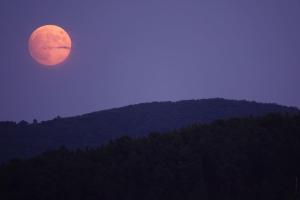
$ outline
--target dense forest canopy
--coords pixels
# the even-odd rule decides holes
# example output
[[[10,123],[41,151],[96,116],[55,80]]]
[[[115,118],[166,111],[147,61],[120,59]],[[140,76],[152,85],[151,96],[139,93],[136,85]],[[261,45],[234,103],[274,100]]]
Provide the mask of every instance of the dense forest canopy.
[[[274,104],[268,104],[245,101],[228,100],[216,98],[214,99],[192,100],[173,102],[161,102],[145,103],[107,110],[92,113],[80,116],[66,118],[56,117],[55,119],[38,123],[37,119],[30,123],[23,121],[18,123],[12,122],[0,122],[0,162],[16,157],[36,155],[48,149],[56,148],[63,145],[69,148],[87,147],[96,146],[123,135],[128,135],[133,137],[146,135],[150,132],[157,131],[163,132],[200,122],[210,122],[219,119],[226,119],[234,117],[259,116],[272,112],[291,113],[295,113],[299,111],[297,108],[287,107]]]
[[[256,117],[238,118],[227,120],[218,120],[208,124],[197,124],[165,133],[152,133],[144,138],[133,138],[125,136],[98,147],[74,150],[63,147],[56,150],[46,152],[34,158],[22,160],[15,159],[0,167],[0,199],[11,200],[101,200],[154,200],[192,200],[196,199],[211,200],[270,200],[295,199],[299,196],[300,160],[300,114],[294,115],[271,114],[263,117]]]

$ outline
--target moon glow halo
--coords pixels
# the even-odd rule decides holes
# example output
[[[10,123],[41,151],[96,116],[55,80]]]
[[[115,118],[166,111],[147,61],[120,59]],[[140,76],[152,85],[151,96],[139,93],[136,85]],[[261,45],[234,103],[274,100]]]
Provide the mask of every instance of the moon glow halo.
[[[71,51],[72,46],[72,42],[70,37],[66,31],[62,28],[58,26],[54,25],[44,25],[34,30],[31,35],[29,39],[29,51],[32,57],[40,64],[48,66],[54,66],[63,62],[68,58]]]

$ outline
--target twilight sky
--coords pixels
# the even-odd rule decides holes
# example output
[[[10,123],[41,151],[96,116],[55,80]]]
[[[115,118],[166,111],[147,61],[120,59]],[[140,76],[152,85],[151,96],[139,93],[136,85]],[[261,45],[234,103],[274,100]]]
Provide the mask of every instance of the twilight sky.
[[[24,119],[30,121],[35,118],[39,120],[51,119],[57,116],[70,116],[115,107],[144,102],[219,97],[234,99],[244,99],[262,102],[273,102],[281,104],[300,107],[300,0],[294,0],[134,0],[16,0],[0,0],[0,23],[1,31],[0,44],[0,120],[11,120],[18,121]],[[48,69],[36,63],[31,57],[28,51],[28,39],[33,29],[45,24],[55,24],[63,27],[71,36],[74,45],[70,57],[65,63],[54,69]]]

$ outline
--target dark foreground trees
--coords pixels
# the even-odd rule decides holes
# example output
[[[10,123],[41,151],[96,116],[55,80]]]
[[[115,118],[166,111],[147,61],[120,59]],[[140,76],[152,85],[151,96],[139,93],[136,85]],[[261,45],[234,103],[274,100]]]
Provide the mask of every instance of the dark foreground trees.
[[[164,134],[152,133],[147,138],[133,139],[125,136],[98,148],[71,151],[63,147],[57,150],[47,152],[37,157],[27,160],[14,160],[0,167],[0,199],[45,200],[132,200],[176,200],[191,199],[242,200],[295,199],[299,192],[300,164],[300,115],[287,116],[277,115],[270,115],[260,118],[248,118],[216,121],[209,125],[196,125]]]

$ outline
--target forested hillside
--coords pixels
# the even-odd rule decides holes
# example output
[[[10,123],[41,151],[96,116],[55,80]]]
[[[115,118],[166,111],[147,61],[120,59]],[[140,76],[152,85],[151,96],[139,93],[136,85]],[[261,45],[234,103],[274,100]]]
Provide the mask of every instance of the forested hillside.
[[[245,101],[240,101],[220,99],[205,99],[201,100],[190,100],[175,102],[161,102],[145,103],[107,110],[92,113],[76,117],[62,118],[58,117],[52,120],[38,123],[37,121],[30,123],[23,121],[19,123],[11,122],[0,122],[0,162],[16,157],[24,156],[26,157],[38,154],[46,150],[56,148],[62,145],[72,148],[96,146],[123,135],[136,136],[143,136],[154,131],[167,131],[199,122],[210,122],[217,119],[225,119],[235,117],[258,116],[273,112],[290,113],[296,113],[300,111],[295,108],[281,106],[274,104],[267,104]]]
[[[210,124],[197,124],[163,134],[153,133],[144,138],[133,139],[125,136],[98,147],[78,150],[69,150],[63,147],[57,150],[45,152],[41,155],[31,159],[23,160],[16,159],[0,167],[0,199],[11,200],[132,200],[209,200],[295,200],[299,195],[300,161],[300,115],[285,115],[274,114],[263,117],[249,117],[215,121]]]

